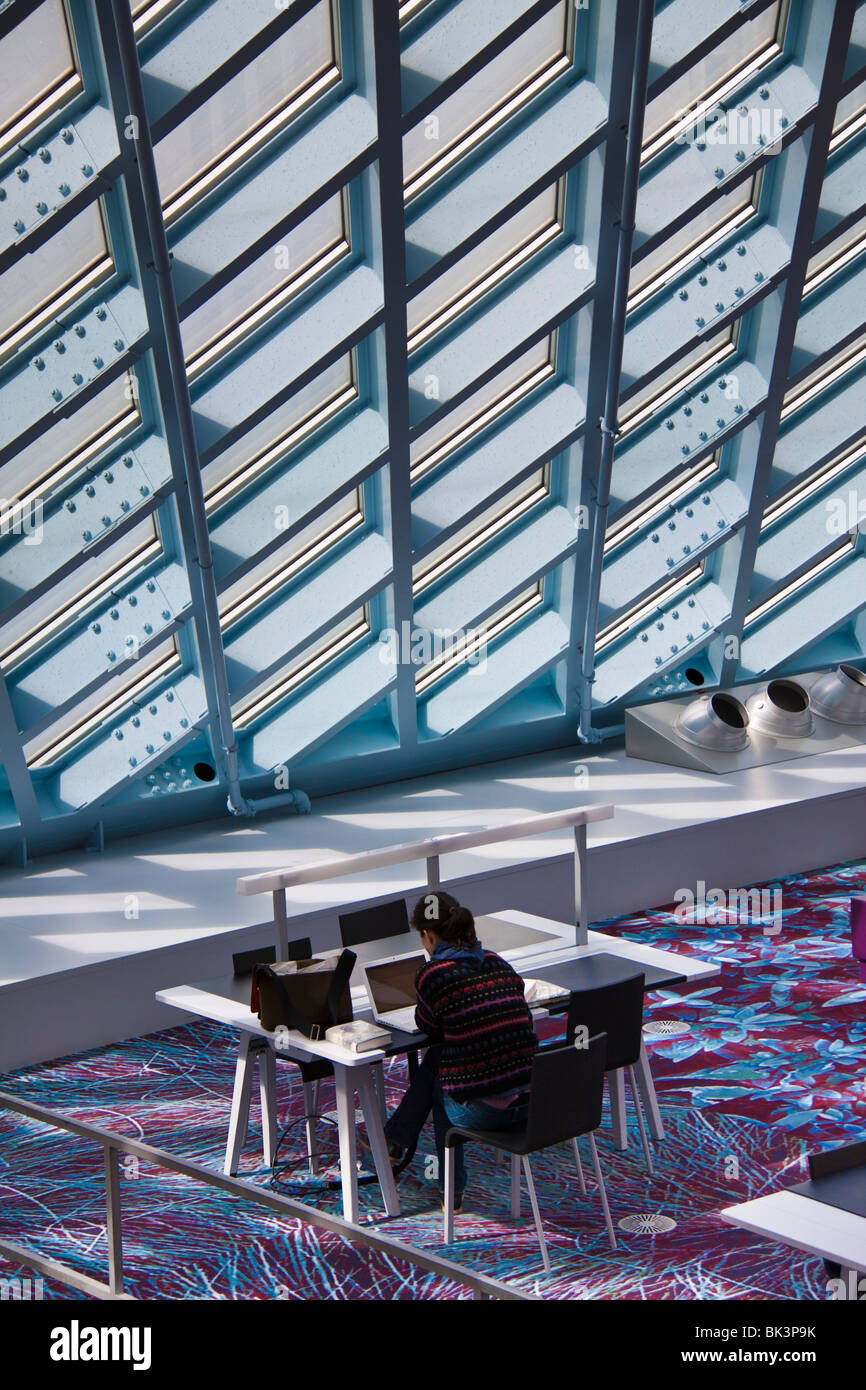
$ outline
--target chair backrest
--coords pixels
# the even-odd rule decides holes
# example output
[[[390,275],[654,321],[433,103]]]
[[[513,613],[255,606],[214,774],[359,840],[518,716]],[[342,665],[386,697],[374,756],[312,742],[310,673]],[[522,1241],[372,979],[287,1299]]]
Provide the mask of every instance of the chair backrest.
[[[830,1176],[836,1173],[857,1167],[866,1166],[866,1141],[859,1141],[852,1144],[808,1156],[809,1175],[812,1180]]]
[[[586,1047],[578,1048],[568,1044],[538,1049],[533,1059],[527,1130],[527,1139],[533,1152],[595,1130],[601,1123],[605,1067],[606,1040],[604,1034],[591,1038]]]
[[[404,899],[399,899],[394,901],[369,908],[365,908],[339,915],[339,920],[342,943],[344,947],[353,947],[366,942],[410,933],[410,926],[407,907]]]
[[[578,1028],[587,1030],[581,1034],[585,1040],[603,1032],[607,1034],[606,1070],[611,1071],[634,1064],[640,1056],[644,992],[644,974],[638,973],[614,983],[572,993],[568,1007],[566,1041],[572,1043]]]

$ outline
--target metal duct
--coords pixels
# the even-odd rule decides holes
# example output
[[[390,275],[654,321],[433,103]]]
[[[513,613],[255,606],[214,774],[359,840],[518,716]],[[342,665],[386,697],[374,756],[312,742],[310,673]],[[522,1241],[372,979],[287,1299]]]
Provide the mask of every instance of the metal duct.
[[[835,723],[848,724],[866,724],[866,676],[856,668],[842,663],[837,669],[820,677],[811,688],[811,705],[815,713]]]
[[[778,679],[770,682],[765,690],[754,693],[746,702],[751,727],[756,731],[777,737],[802,738],[812,734],[814,724],[810,708],[810,696],[804,687],[793,680]]]
[[[707,749],[719,752],[735,752],[747,748],[749,741],[748,729],[749,714],[745,706],[731,694],[717,693],[711,696],[703,696],[689,704],[676,719],[675,732],[683,741]]]

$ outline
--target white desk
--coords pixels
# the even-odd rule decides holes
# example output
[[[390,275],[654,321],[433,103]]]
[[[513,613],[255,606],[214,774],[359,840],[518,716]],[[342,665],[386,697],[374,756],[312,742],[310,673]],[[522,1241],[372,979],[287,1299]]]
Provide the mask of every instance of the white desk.
[[[355,1093],[360,1102],[387,1216],[397,1216],[400,1208],[383,1128],[382,1107],[373,1085],[372,1068],[389,1054],[384,1049],[357,1054],[324,1041],[314,1041],[291,1029],[277,1037],[263,1028],[248,1004],[190,985],[157,991],[156,999],[200,1017],[223,1023],[238,1030],[239,1042],[225,1165],[226,1173],[236,1172],[247,1129],[253,1070],[258,1056],[265,1162],[272,1162],[276,1143],[276,1055],[296,1056],[308,1061],[325,1060],[333,1066],[337,1104],[343,1213],[348,1221],[358,1221],[357,1142],[355,1118]]]
[[[244,998],[231,999],[193,984],[157,991],[157,1000],[196,1016],[237,1028],[239,1040],[226,1158],[226,1172],[235,1172],[246,1135],[254,1066],[259,1057],[264,1159],[271,1163],[276,1139],[276,1083],[274,1035],[263,1029]],[[333,1064],[337,1097],[343,1212],[347,1219],[357,1221],[357,1146],[354,1097],[358,1093],[387,1215],[398,1215],[400,1209],[383,1130],[381,1105],[373,1083],[373,1068],[389,1054],[382,1050],[358,1055],[292,1032],[285,1036],[293,1055],[309,1060],[323,1059]],[[591,931],[586,945],[563,944],[563,937],[571,927],[533,914],[506,911],[495,914],[495,920],[535,929],[547,937],[501,952],[521,975],[532,976],[533,970],[585,958],[601,951],[694,980],[720,974],[720,965]],[[653,1138],[660,1142],[664,1132],[644,1047],[636,1073]],[[626,1149],[625,1090],[621,1074],[611,1073],[610,1084],[613,1141],[618,1148]],[[365,945],[364,956],[370,959],[393,953],[393,943],[401,937]],[[356,1013],[367,1008],[364,988],[352,987],[352,1000]]]
[[[722,1210],[720,1216],[728,1223],[789,1246],[840,1264],[843,1268],[843,1278],[849,1269],[866,1274],[866,1218],[847,1212],[828,1204],[789,1190],[781,1190]]]

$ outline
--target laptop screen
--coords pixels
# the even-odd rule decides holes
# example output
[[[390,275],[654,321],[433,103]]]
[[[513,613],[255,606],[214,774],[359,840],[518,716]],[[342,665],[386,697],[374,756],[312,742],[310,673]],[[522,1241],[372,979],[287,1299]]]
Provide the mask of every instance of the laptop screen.
[[[382,1013],[416,1004],[415,978],[426,957],[422,954],[414,954],[383,964],[373,965],[366,967],[366,975],[377,1013]]]

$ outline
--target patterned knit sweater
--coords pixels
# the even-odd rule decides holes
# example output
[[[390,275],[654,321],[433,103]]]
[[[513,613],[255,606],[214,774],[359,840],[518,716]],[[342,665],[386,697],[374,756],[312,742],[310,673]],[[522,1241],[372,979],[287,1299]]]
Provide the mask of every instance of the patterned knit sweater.
[[[525,1088],[530,1083],[531,1061],[537,1042],[529,1009],[525,1003],[523,981],[506,961],[492,951],[484,951],[481,963],[468,959],[432,959],[420,969],[415,981],[419,1000],[416,1010],[417,1026],[435,1042],[441,1042],[439,1075],[443,1089],[458,1102],[473,1101]]]

